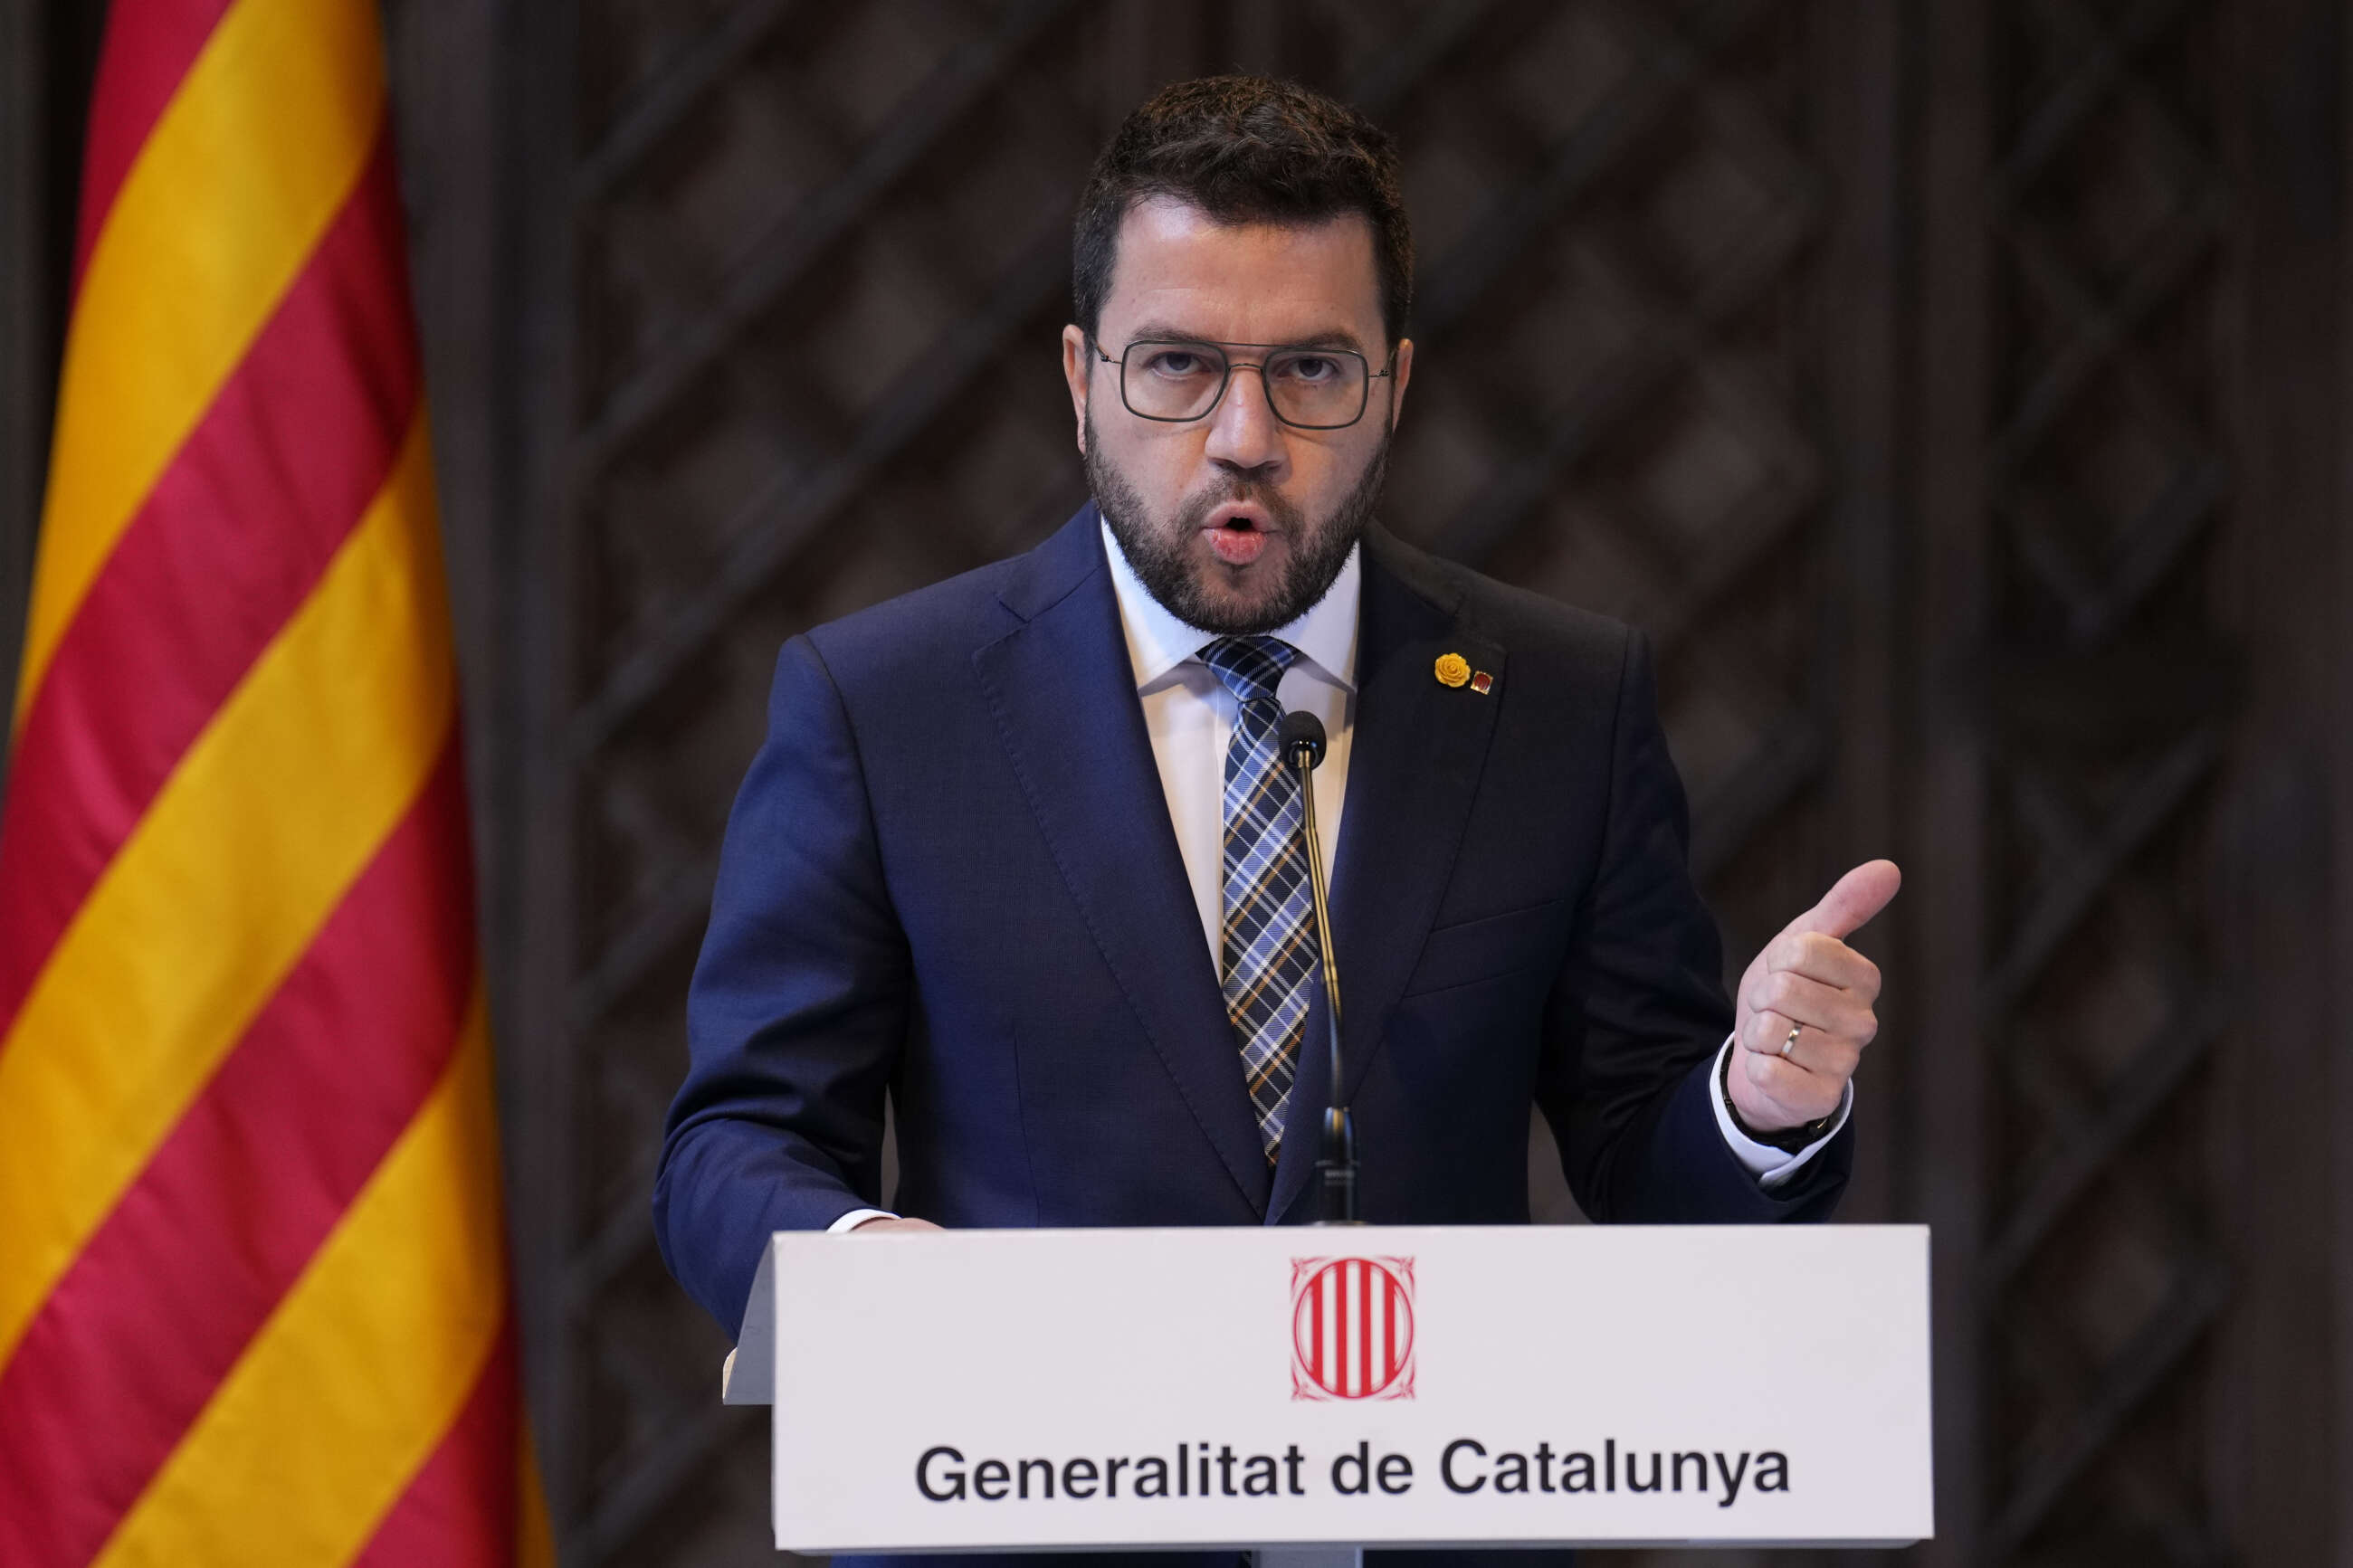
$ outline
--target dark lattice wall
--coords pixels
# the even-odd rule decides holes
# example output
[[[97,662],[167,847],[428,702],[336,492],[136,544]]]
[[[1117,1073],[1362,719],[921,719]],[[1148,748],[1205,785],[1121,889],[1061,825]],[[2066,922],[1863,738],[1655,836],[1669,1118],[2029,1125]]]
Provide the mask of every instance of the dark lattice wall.
[[[1991,203],[1995,342],[1986,462],[1989,730],[1985,738],[1988,949],[1978,1003],[1988,1046],[1989,1231],[1978,1269],[1989,1316],[1988,1558],[2212,1563],[2222,1556],[2201,1429],[2212,1374],[2204,1335],[2232,1294],[2218,1236],[2209,1062],[2232,1028],[2218,975],[2206,858],[2214,781],[2232,736],[2236,661],[2211,606],[2217,538],[2231,528],[2232,436],[2224,422],[2222,359],[2232,284],[2210,63],[2226,45],[2216,5],[2024,5],[1998,26]]]

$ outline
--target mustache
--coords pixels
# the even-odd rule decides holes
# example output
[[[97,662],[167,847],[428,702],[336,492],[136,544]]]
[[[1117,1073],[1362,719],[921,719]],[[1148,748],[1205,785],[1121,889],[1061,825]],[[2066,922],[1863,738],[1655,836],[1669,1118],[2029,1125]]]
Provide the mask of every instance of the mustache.
[[[1229,476],[1181,502],[1176,515],[1183,532],[1189,533],[1203,526],[1211,511],[1229,504],[1252,504],[1264,512],[1274,530],[1297,535],[1303,521],[1300,510],[1290,500],[1264,482],[1239,476]]]

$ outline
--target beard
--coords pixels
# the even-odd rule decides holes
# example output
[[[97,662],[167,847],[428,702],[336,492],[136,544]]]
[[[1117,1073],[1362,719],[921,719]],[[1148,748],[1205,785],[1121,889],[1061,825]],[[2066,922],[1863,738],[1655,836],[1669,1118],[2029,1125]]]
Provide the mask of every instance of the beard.
[[[1384,483],[1390,437],[1387,433],[1349,492],[1322,519],[1311,520],[1272,487],[1230,473],[1183,500],[1173,518],[1155,518],[1126,478],[1102,458],[1090,411],[1085,423],[1084,470],[1099,510],[1140,581],[1157,602],[1189,626],[1226,637],[1266,634],[1294,621],[1323,600],[1371,521]],[[1280,574],[1256,603],[1241,603],[1211,588],[1208,574],[1225,569],[1213,560],[1207,574],[1192,549],[1210,511],[1229,502],[1251,502],[1264,510],[1287,544]]]

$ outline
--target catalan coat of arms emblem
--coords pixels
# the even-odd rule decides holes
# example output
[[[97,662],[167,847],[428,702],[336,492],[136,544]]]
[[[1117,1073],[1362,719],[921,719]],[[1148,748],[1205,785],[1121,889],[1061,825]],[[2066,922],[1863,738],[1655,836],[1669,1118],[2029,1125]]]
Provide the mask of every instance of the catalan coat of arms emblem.
[[[1304,1401],[1413,1398],[1416,1341],[1414,1262],[1410,1258],[1294,1258],[1292,1284],[1293,1369],[1293,1398]]]

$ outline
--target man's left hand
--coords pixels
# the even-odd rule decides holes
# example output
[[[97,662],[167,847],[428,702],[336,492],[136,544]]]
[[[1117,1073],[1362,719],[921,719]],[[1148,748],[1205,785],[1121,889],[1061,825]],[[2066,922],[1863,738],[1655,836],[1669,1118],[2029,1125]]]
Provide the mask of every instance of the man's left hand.
[[[1739,1120],[1752,1131],[1769,1133],[1805,1124],[1834,1113],[1878,1024],[1873,1008],[1881,988],[1880,969],[1844,941],[1886,907],[1901,886],[1900,869],[1883,858],[1848,871],[1812,910],[1799,917],[1757,954],[1740,984],[1728,1089]]]

